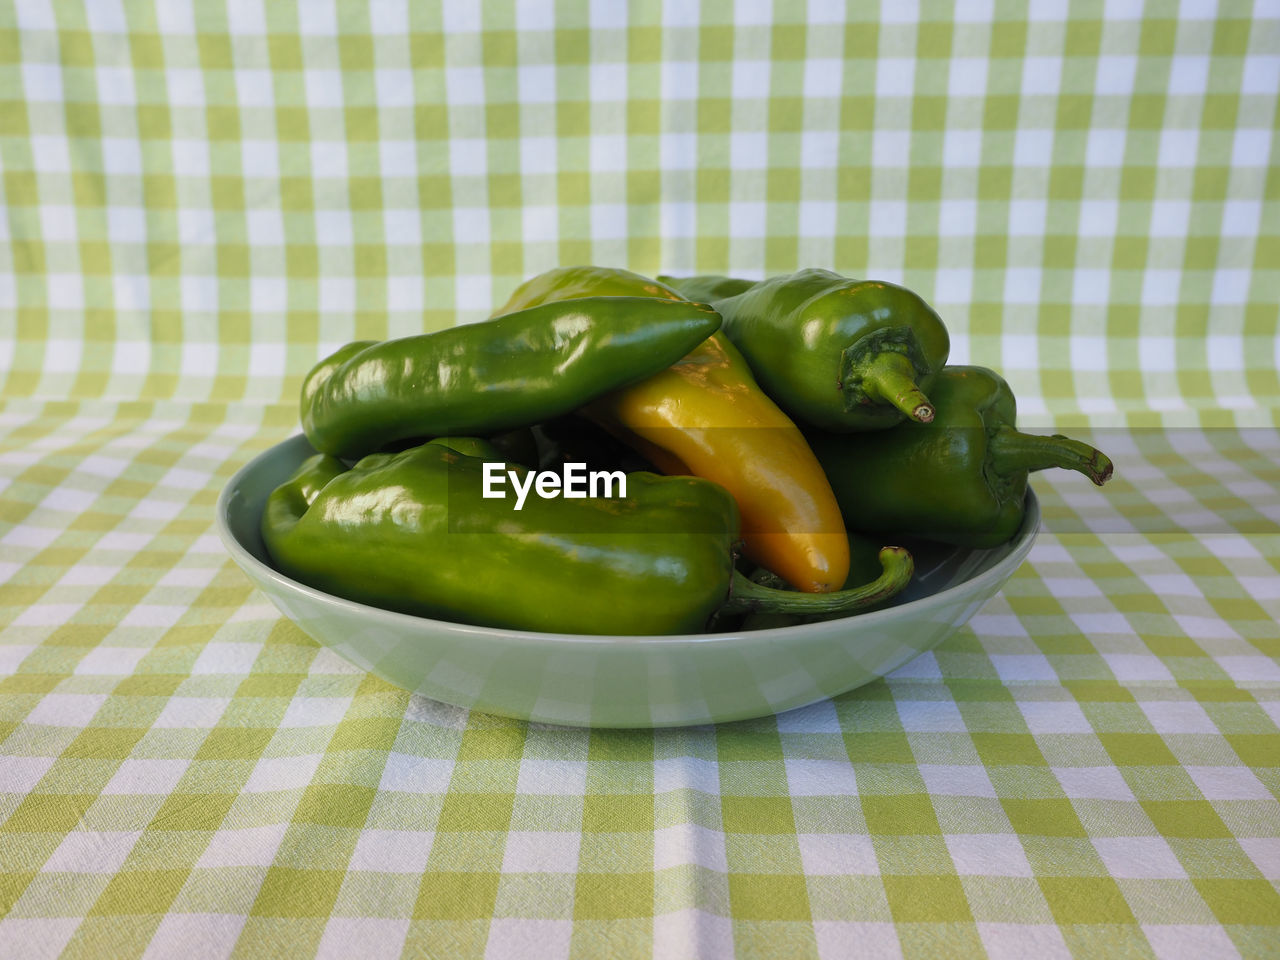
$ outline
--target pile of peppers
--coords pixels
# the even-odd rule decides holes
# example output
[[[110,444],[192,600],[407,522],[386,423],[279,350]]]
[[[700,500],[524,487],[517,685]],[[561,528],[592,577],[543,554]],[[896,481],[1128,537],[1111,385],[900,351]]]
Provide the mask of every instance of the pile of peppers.
[[[910,583],[915,561],[903,542],[989,549],[1011,539],[1023,522],[1028,473],[1050,467],[1074,469],[1101,485],[1113,472],[1105,454],[1077,440],[1020,433],[1012,391],[997,372],[947,364],[950,339],[940,317],[919,296],[900,286],[811,269],[758,282],[719,276],[649,278],[617,268],[581,266],[552,269],[521,284],[489,321],[395,340],[351,342],[317,363],[302,382],[300,422],[316,453],[269,496],[261,523],[262,540],[279,571],[315,588],[386,609],[496,628],[613,635],[663,635],[771,627],[855,614],[891,603]],[[495,469],[528,489],[535,471],[571,462],[626,475],[626,495],[528,499],[520,510],[482,494]]]

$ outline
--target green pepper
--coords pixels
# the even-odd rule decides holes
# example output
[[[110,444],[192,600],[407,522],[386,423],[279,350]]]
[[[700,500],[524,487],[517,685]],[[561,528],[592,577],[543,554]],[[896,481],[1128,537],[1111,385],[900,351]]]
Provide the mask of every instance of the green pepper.
[[[660,274],[656,279],[690,300],[709,303],[735,296],[745,292],[758,282],[719,275],[700,275],[680,278]]]
[[[1085,443],[1059,435],[1049,437],[1022,433],[1016,429],[1016,400],[1008,385],[996,372],[977,366],[950,366],[938,372],[931,389],[937,415],[926,425],[906,424],[888,431],[839,436],[812,430],[805,433],[829,478],[849,528],[865,533],[914,536],[961,546],[986,549],[1008,541],[1023,522],[1028,472],[1054,467],[1076,470],[1101,486],[1112,474],[1113,466],[1105,455]]]
[[[883,567],[882,555],[884,551],[903,551],[912,556],[910,552],[901,547],[882,545],[883,538],[864,536],[846,531],[850,560],[850,570],[843,588],[847,589],[876,578]],[[753,630],[780,627],[839,618],[842,614],[821,614],[801,615],[793,613],[755,612],[746,617],[742,624],[742,629]],[[762,568],[758,568],[751,574],[751,580],[760,585],[782,589],[788,589],[787,583],[775,574]],[[864,609],[868,611],[882,607],[891,597],[885,597],[882,601]]]
[[[474,437],[438,437],[427,442],[431,444],[442,446],[465,456],[486,460],[501,461],[503,457],[496,447],[490,440]]]
[[[380,446],[375,452],[382,453],[397,453],[426,442],[441,443],[466,455],[510,461],[526,466],[538,464],[538,443],[532,427],[523,427],[492,435],[486,438],[449,436],[431,438],[418,436],[391,441]]]
[[[939,317],[920,297],[905,288],[885,282],[849,279],[822,269],[808,269],[758,282],[739,295],[712,302],[724,318],[724,332],[744,355],[762,385],[779,406],[799,422],[833,432],[856,432],[889,428],[906,418],[927,423],[933,415],[933,406],[925,393],[937,370],[945,364],[949,351],[949,336]]]
[[[361,456],[404,438],[470,433],[491,434],[565,414],[608,391],[646,378],[679,359],[717,330],[721,319],[710,307],[681,300],[611,297],[552,302],[488,322],[382,342],[359,341],[346,345],[316,365],[303,382],[300,415],[306,436],[316,450],[345,458]]]
[[[519,285],[505,304],[491,316],[498,317],[548,302],[591,297],[648,297],[670,300],[689,299],[659,281],[619,268],[581,265],[555,268],[539,274]]]
[[[911,576],[912,564],[905,552],[886,555],[881,576],[859,588],[827,594],[795,593],[756,585],[734,569],[734,547],[739,535],[739,518],[733,496],[716,484],[693,477],[665,477],[643,472],[627,475],[626,497],[573,499],[529,497],[517,511],[509,500],[483,498],[485,461],[458,453],[441,443],[429,443],[400,453],[368,455],[349,470],[334,456],[314,455],[268,497],[260,531],[272,560],[287,576],[341,597],[407,613],[496,627],[570,633],[669,634],[702,631],[717,614],[766,610],[851,613],[901,590]]]

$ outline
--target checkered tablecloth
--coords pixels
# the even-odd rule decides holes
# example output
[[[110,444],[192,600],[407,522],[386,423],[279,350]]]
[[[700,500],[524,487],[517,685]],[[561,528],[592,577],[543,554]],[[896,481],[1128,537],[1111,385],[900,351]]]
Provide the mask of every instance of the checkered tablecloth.
[[[6,0],[0,10],[0,957],[660,957],[1266,957],[1280,955],[1280,338],[1280,200],[1276,143],[1280,10],[1274,2],[944,4],[586,3],[439,4]],[[297,429],[298,381],[319,356],[349,339],[401,335],[481,318],[528,274],[579,262],[756,276],[812,265],[904,282],[930,299],[953,330],[953,360],[1000,368],[1019,394],[1023,423],[1090,437],[1116,460],[1117,479],[1100,491],[1075,475],[1037,478],[1047,526],[1027,563],[957,636],[879,683],[775,718],[669,731],[594,731],[523,724],[408,696],[316,645],[253,590],[213,535],[212,504],[233,471]]]

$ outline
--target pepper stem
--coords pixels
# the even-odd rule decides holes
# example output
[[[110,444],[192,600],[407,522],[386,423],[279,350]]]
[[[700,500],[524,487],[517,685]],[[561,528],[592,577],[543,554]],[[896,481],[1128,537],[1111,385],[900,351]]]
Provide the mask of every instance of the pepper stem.
[[[719,613],[743,613],[754,612],[803,614],[852,613],[891,598],[905,588],[915,570],[912,555],[902,547],[889,546],[881,549],[878,556],[883,570],[877,579],[856,588],[826,593],[807,593],[777,589],[756,583],[739,572],[734,572],[729,596]]]
[[[912,420],[923,423],[930,423],[934,418],[934,406],[915,382],[916,369],[909,357],[897,351],[887,350],[875,353],[855,372],[861,379],[861,388],[872,400],[881,400],[891,404]]]
[[[992,469],[999,474],[1009,474],[1021,471],[1032,472],[1054,467],[1074,470],[1088,476],[1093,483],[1100,486],[1109,479],[1113,471],[1113,464],[1107,456],[1092,446],[1061,435],[1045,436],[1023,433],[1010,426],[1001,426],[991,436],[987,447]]]

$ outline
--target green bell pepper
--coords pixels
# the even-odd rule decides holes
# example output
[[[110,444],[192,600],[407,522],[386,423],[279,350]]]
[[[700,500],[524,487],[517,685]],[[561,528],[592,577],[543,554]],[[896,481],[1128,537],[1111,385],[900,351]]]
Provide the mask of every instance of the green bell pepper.
[[[429,443],[400,453],[369,455],[348,469],[335,456],[314,455],[269,496],[259,529],[277,569],[299,581],[341,597],[407,613],[495,627],[569,633],[626,634],[672,634],[704,631],[715,615],[756,611],[852,613],[903,589],[913,568],[906,551],[886,554],[880,576],[859,588],[824,594],[797,593],[756,585],[734,569],[734,548],[739,536],[739,517],[732,495],[716,484],[693,477],[665,477],[643,472],[628,475],[626,497],[573,499],[530,497],[519,512],[507,501],[483,498],[484,460],[463,455],[442,443]]]
[[[975,366],[948,366],[937,374],[930,389],[937,413],[928,425],[906,424],[888,431],[840,436],[810,429],[805,434],[829,478],[849,529],[871,534],[912,536],[966,547],[987,548],[1006,542],[1018,531],[1024,515],[1028,473],[1056,466],[1079,471],[1100,486],[1112,475],[1113,465],[1103,453],[1080,441],[1057,435],[1048,437],[1022,433],[1016,429],[1016,401],[1008,385],[995,371]]]
[[[316,365],[304,380],[300,398],[303,431],[316,450],[346,459],[364,455],[400,439],[455,434],[492,434],[565,414],[609,391],[643,379],[675,362],[717,330],[721,319],[709,306],[680,300],[612,297],[551,302],[486,323],[459,326],[433,333],[380,342],[356,341],[343,347]]]
[[[838,433],[885,429],[907,418],[928,423],[935,410],[925,392],[937,370],[945,364],[949,351],[949,336],[939,317],[920,297],[905,288],[884,282],[850,279],[826,270],[810,269],[761,281],[738,295],[712,302],[724,319],[724,332],[744,355],[767,393],[798,422]]]

